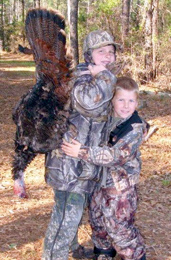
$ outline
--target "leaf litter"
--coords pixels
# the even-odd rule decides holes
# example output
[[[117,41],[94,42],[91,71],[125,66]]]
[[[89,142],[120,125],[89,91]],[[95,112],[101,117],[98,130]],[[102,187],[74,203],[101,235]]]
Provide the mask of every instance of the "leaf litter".
[[[53,205],[53,193],[50,187],[45,184],[44,177],[44,155],[38,155],[32,162],[27,169],[25,175],[25,180],[29,197],[28,199],[20,199],[13,196],[13,181],[11,178],[11,163],[14,152],[14,146],[15,126],[12,120],[12,109],[23,94],[34,85],[34,73],[30,74],[30,80],[23,81],[23,78],[20,79],[20,74],[12,74],[12,81],[10,77],[11,73],[7,71],[1,71],[0,88],[0,178],[1,182],[0,187],[0,196],[1,200],[0,207],[0,259],[5,260],[37,260],[41,259],[42,251],[43,241]],[[157,126],[157,131],[141,146],[142,160],[142,170],[139,186],[138,184],[139,200],[138,209],[135,222],[144,237],[147,248],[147,260],[171,260],[171,166],[171,106],[171,96],[150,95],[143,91],[140,96],[141,100],[145,101],[145,106],[140,109],[139,113],[153,126]],[[79,242],[84,246],[92,248],[93,246],[91,239],[91,229],[89,224],[87,210],[84,214],[82,222],[79,229]],[[27,56],[17,55],[12,56],[4,54],[5,60],[26,60]],[[69,260],[73,259],[70,254]],[[0,64],[1,69],[4,65]],[[116,260],[120,259],[117,255]]]

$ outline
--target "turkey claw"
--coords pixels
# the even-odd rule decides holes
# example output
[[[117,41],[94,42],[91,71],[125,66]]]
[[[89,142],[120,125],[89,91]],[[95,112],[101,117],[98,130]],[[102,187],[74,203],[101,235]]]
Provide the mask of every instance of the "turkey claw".
[[[25,186],[23,182],[24,181],[22,181],[18,179],[19,180],[15,180],[14,183],[14,195],[20,198],[28,198],[28,196],[26,192]]]

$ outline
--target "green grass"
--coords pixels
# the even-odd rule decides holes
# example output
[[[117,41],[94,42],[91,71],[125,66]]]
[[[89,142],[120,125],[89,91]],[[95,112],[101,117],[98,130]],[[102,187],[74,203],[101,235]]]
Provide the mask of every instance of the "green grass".
[[[16,78],[20,78],[21,76],[21,78],[34,77],[35,73],[35,71],[26,70],[26,71],[19,70],[17,71],[8,71],[6,75],[8,75],[6,77]]]
[[[35,62],[33,61],[28,61],[4,60],[0,60],[0,68],[4,69],[4,76],[7,77],[16,77],[16,78],[20,77],[24,78],[25,77],[33,77],[35,73]]]
[[[0,60],[0,66],[2,63],[3,67],[4,65],[18,67],[33,67],[31,66],[35,67],[35,62],[33,61],[18,61],[14,60],[16,61],[12,60]]]
[[[170,186],[171,184],[171,180],[163,180],[162,182],[163,186]]]

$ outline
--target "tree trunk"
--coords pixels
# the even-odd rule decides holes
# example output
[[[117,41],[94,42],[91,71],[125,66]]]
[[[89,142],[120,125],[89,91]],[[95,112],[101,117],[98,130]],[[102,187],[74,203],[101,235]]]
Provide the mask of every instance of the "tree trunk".
[[[74,59],[74,65],[77,65],[79,62],[78,45],[78,33],[77,29],[78,13],[78,0],[70,0],[70,5],[67,7],[70,7],[69,17],[68,22],[69,20],[70,34],[70,41],[71,51],[73,55]]]
[[[4,25],[4,1],[2,0],[1,5],[1,18],[0,33],[0,51],[5,50],[5,40]]]
[[[39,8],[40,8],[40,0],[36,0],[36,7]]]
[[[16,17],[16,0],[14,0],[13,5],[13,21],[15,25]]]
[[[56,7],[58,11],[60,4],[60,0],[57,0],[56,3]]]
[[[36,0],[33,0],[33,8],[36,8]]]
[[[140,0],[137,0],[137,3],[135,9],[136,18],[135,19],[135,25],[136,29],[139,29],[140,27],[140,9],[141,3],[140,5]]]
[[[25,10],[24,12],[25,8],[25,0],[20,1],[22,2],[22,21],[23,25],[25,24]],[[22,35],[24,45],[25,43],[25,30],[24,26],[23,26]]]
[[[151,0],[149,1],[148,2],[148,7],[146,12],[145,27],[145,54],[144,58],[146,74],[146,80],[147,82],[151,79],[153,78],[153,70],[152,63],[153,65],[152,50],[152,0]]]
[[[123,43],[124,43],[128,35],[129,31],[129,26],[130,10],[130,0],[122,0],[122,39]]]
[[[156,78],[157,70],[156,65],[157,57],[156,59],[157,54],[157,50],[158,34],[158,20],[159,4],[159,0],[153,0],[153,9],[152,26],[152,38],[153,54],[153,79]]]

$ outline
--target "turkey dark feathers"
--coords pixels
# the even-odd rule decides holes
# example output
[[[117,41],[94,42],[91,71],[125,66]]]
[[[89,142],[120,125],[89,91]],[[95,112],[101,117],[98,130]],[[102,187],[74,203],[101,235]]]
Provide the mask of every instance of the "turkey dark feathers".
[[[47,84],[45,85],[40,79],[35,85],[27,94],[22,97],[15,109],[13,113],[13,119],[17,126],[18,143],[26,148],[28,147],[37,153],[45,153],[57,147],[61,143],[63,134],[67,129],[67,125],[66,123],[69,113],[64,102],[54,93],[54,87],[50,81],[49,84],[53,88],[48,88]]]
[[[38,153],[45,153],[58,147],[61,143],[63,135],[67,130],[67,120],[69,115],[69,111],[68,107],[72,84],[73,61],[71,55],[68,54],[66,47],[65,22],[64,17],[57,11],[37,8],[35,9],[31,9],[27,14],[25,23],[26,35],[30,45],[30,49],[33,54],[36,68],[36,75],[37,81],[33,88],[20,99],[13,112],[13,119],[16,125],[15,149],[15,153],[12,168],[13,179],[16,180],[21,177],[21,174],[36,155]]]

